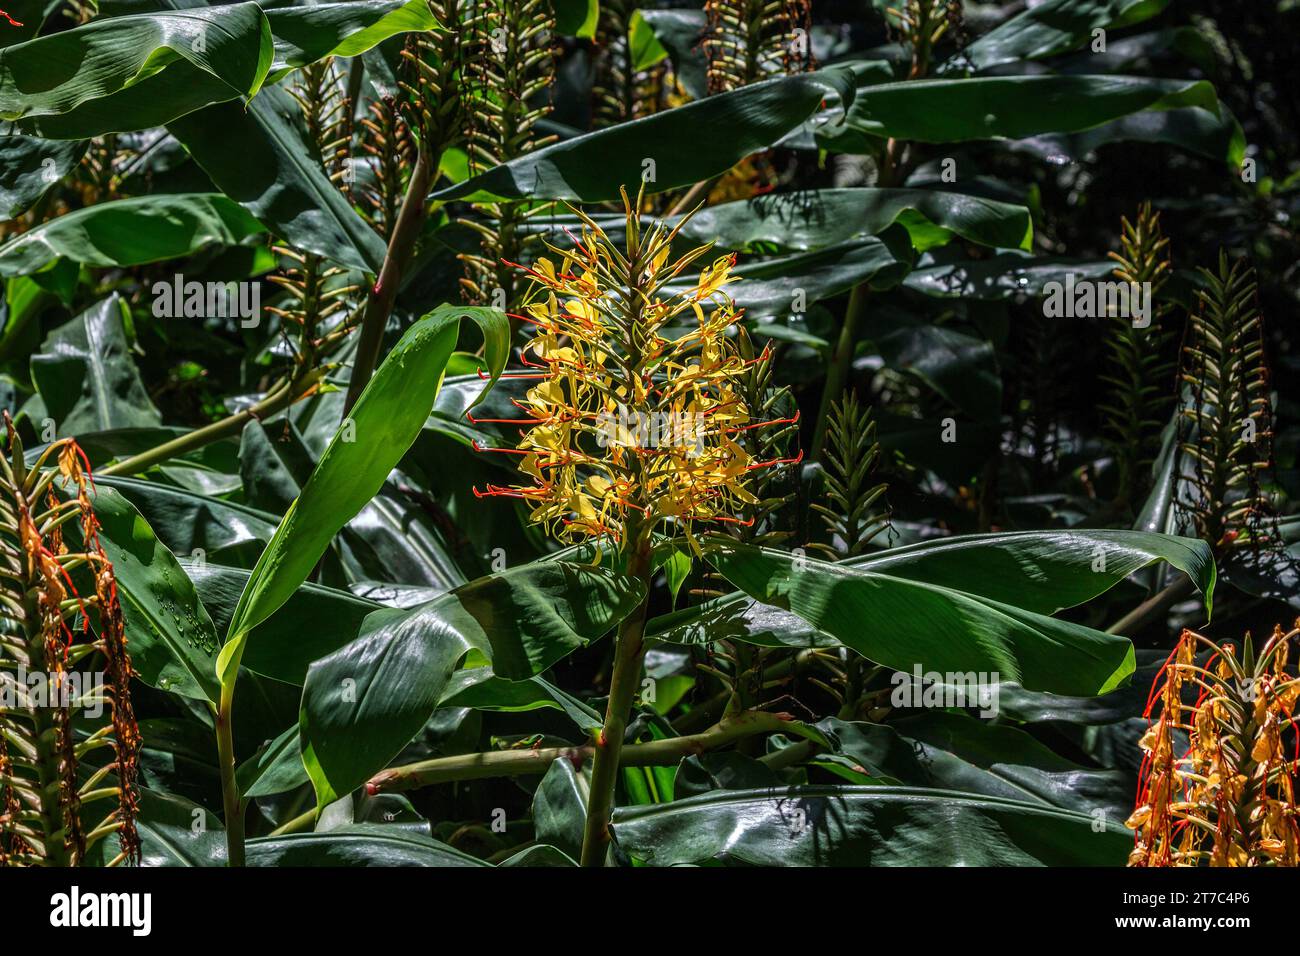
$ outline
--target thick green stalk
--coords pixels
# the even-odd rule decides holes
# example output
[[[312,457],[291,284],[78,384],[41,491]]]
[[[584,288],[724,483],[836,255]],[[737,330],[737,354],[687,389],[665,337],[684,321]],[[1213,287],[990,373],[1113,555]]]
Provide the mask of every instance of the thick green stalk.
[[[394,225],[381,269],[366,306],[345,403],[344,415],[349,414],[372,375],[380,358],[384,334],[400,285],[402,275],[413,252],[428,211],[427,197],[442,154],[433,155],[428,147],[421,145],[397,219]]]
[[[553,761],[564,759],[579,763],[595,755],[597,747],[585,745],[576,747],[526,748],[442,757],[383,771],[366,784],[370,793],[402,792],[443,783],[516,776],[541,776]],[[805,732],[802,726],[779,714],[757,711],[749,711],[723,720],[702,733],[626,745],[621,750],[618,767],[673,766],[686,757],[712,751],[735,741],[766,733],[781,732],[799,735]],[[292,832],[304,818],[286,823],[278,832]]]
[[[234,682],[223,683],[215,721],[226,833],[229,867],[243,867],[245,860],[243,808],[236,780],[232,725]]]
[[[225,438],[239,435],[247,423],[275,415],[309,393],[325,375],[325,369],[316,368],[308,370],[273,388],[263,400],[237,413],[99,470],[96,474],[112,476],[128,476],[140,473],[153,466],[188,453]]]
[[[628,718],[639,685],[644,648],[643,636],[650,586],[651,538],[647,528],[645,534],[638,532],[628,537],[631,545],[628,555],[627,575],[644,582],[646,595],[636,610],[619,626],[605,720],[595,744],[586,821],[580,863],[584,866],[604,866],[609,840],[608,824],[611,816],[623,742]]]
[[[829,365],[820,405],[810,455],[815,460],[820,460],[825,442],[831,408],[834,402],[838,401],[844,390],[850,374],[856,343],[858,326],[865,313],[869,290],[866,283],[859,283],[851,292],[840,334]]]

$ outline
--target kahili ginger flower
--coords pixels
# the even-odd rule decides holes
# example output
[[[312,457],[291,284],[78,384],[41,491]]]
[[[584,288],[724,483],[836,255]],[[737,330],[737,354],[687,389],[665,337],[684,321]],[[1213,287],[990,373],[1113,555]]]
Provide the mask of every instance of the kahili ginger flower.
[[[1162,712],[1139,743],[1145,752],[1139,779],[1138,805],[1126,825],[1135,831],[1135,847],[1128,862],[1134,866],[1300,866],[1300,826],[1295,796],[1296,774],[1300,751],[1293,715],[1300,683],[1287,669],[1291,641],[1300,633],[1300,623],[1287,634],[1277,627],[1257,657],[1249,634],[1239,659],[1232,644],[1218,645],[1186,629],[1158,677],[1145,713],[1149,720],[1158,700]],[[1198,648],[1211,652],[1203,664],[1197,662]],[[1195,692],[1195,704],[1187,706],[1183,691]],[[1177,756],[1181,739],[1189,743],[1181,756]]]
[[[754,461],[738,439],[745,431],[779,423],[755,421],[744,399],[744,372],[761,358],[745,361],[728,335],[741,316],[727,290],[735,257],[723,255],[703,267],[693,282],[676,279],[710,251],[708,244],[673,258],[673,244],[685,219],[673,227],[657,221],[645,229],[625,190],[626,241],[622,249],[590,218],[575,210],[583,226],[569,249],[546,246],[558,258],[540,257],[525,270],[534,282],[517,319],[532,327],[533,335],[520,354],[527,371],[510,376],[536,382],[515,405],[525,417],[494,421],[520,426],[521,438],[515,448],[484,449],[516,455],[527,482],[474,493],[520,498],[530,506],[532,519],[561,541],[606,540],[617,546],[617,568],[642,595],[638,608],[620,623],[614,649],[604,724],[595,737],[581,861],[584,866],[603,866],[610,840],[608,824],[628,717],[640,682],[646,602],[651,578],[652,533],[658,528],[682,533],[698,552],[692,529],[696,522],[752,523],[736,515],[755,501],[745,482],[754,470],[799,460]]]
[[[112,862],[140,862],[141,848],[137,828],[140,733],[134,716],[129,685],[132,672],[115,572],[99,538],[99,523],[93,508],[93,481],[85,455],[72,438],[53,442],[29,465],[8,412],[2,417],[8,440],[7,455],[0,455],[0,573],[0,615],[8,624],[0,633],[0,865],[79,866],[95,843],[115,833],[120,850]],[[107,707],[111,719],[79,739],[72,722],[77,711],[98,710]],[[64,535],[75,528],[76,546],[70,547]],[[79,591],[75,576],[86,582]]]
[[[532,519],[565,543],[603,536],[619,545],[667,520],[689,537],[694,522],[738,522],[737,513],[756,500],[745,487],[750,472],[788,461],[753,461],[737,439],[741,432],[778,422],[754,422],[742,396],[740,379],[748,365],[727,335],[741,316],[727,291],[735,256],[721,256],[703,267],[692,285],[673,282],[711,249],[707,244],[673,259],[672,245],[686,219],[671,228],[659,221],[644,229],[625,191],[626,247],[621,250],[592,219],[575,209],[583,225],[569,250],[547,245],[558,261],[543,256],[525,270],[534,282],[518,319],[534,329],[520,359],[530,370],[507,376],[537,381],[516,405],[526,418],[493,421],[521,425],[522,438],[515,448],[483,449],[519,455],[519,468],[531,483],[489,487],[480,494],[518,497],[529,503]]]

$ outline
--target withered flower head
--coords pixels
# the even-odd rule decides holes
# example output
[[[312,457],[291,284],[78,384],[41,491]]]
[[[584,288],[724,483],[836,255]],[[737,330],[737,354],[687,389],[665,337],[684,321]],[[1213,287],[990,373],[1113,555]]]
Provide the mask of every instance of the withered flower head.
[[[5,693],[0,699],[0,865],[79,866],[94,843],[116,833],[120,848],[116,861],[139,862],[140,845],[135,823],[138,800],[138,760],[141,742],[131,703],[129,683],[132,672],[113,567],[100,542],[89,469],[80,448],[70,438],[54,442],[28,467],[17,432],[5,413],[9,455],[0,455],[0,567],[6,582],[0,593],[0,677]],[[74,735],[72,717],[79,710],[95,711],[101,704],[109,710],[111,721],[81,741]],[[18,677],[23,674],[44,674],[48,700]],[[94,675],[89,663],[102,659],[103,680],[80,680]],[[94,806],[110,805],[101,819],[90,814]],[[109,747],[112,756],[99,757]]]
[[[1132,866],[1300,866],[1300,833],[1295,796],[1297,761],[1300,756],[1292,715],[1300,688],[1300,681],[1286,671],[1290,643],[1300,632],[1299,627],[1285,634],[1277,627],[1256,658],[1249,634],[1240,659],[1233,644],[1218,645],[1186,629],[1157,679],[1147,709],[1148,720],[1157,701],[1162,705],[1159,716],[1139,743],[1144,752],[1136,810],[1126,823],[1135,833],[1135,847],[1128,860]],[[1188,708],[1183,691],[1190,691],[1195,703]],[[1198,664],[1197,649],[1209,652]],[[1292,746],[1284,748],[1284,735]]]

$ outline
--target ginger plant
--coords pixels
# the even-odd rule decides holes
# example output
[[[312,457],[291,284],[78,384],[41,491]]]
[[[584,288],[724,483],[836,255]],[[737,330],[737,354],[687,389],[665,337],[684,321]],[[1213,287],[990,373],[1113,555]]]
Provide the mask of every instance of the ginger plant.
[[[113,567],[99,542],[90,475],[80,448],[70,438],[53,442],[29,468],[19,438],[7,413],[8,456],[0,456],[0,708],[0,865],[78,866],[98,842],[116,833],[120,851],[112,862],[139,862],[140,845],[136,827],[138,758],[141,742],[131,703],[129,680],[132,672]],[[108,720],[95,721],[107,709]]]
[[[810,0],[708,0],[705,5],[708,30],[701,44],[708,59],[708,85],[710,94],[732,90],[770,77],[795,73],[810,69],[812,64],[810,29]]]
[[[488,0],[467,20],[466,35],[471,50],[466,69],[466,146],[470,169],[476,172],[509,162],[552,142],[554,137],[539,136],[535,126],[552,108],[541,98],[554,79],[554,17],[546,0]],[[467,272],[461,282],[467,301],[499,307],[516,303],[517,272],[505,263],[524,259],[523,249],[536,240],[528,231],[528,219],[537,211],[520,202],[480,203],[478,218],[461,219],[462,224],[479,234],[481,251],[461,255]]]
[[[1291,643],[1300,633],[1299,625],[1284,633],[1278,626],[1257,653],[1248,633],[1239,657],[1233,644],[1218,645],[1194,631],[1184,630],[1153,689],[1146,716],[1158,702],[1161,714],[1141,740],[1144,756],[1139,781],[1138,805],[1126,825],[1135,831],[1135,846],[1128,862],[1132,866],[1300,866],[1300,809],[1296,802],[1295,704],[1300,692],[1300,682],[1288,669]],[[1184,734],[1189,746],[1178,756]],[[1200,651],[1209,652],[1203,663],[1197,658]]]
[[[1110,388],[1108,400],[1102,407],[1116,459],[1119,482],[1118,500],[1129,506],[1141,500],[1145,477],[1158,451],[1161,430],[1169,417],[1174,368],[1167,353],[1174,333],[1163,323],[1169,311],[1168,305],[1157,300],[1172,268],[1167,250],[1168,240],[1162,233],[1159,216],[1148,203],[1143,203],[1133,221],[1122,219],[1121,250],[1109,254],[1116,263],[1115,279],[1149,288],[1149,324],[1139,328],[1126,316],[1108,317],[1106,347],[1110,357],[1110,368],[1101,378]]]
[[[728,335],[740,315],[726,291],[735,257],[722,256],[703,268],[694,283],[669,285],[710,250],[706,244],[673,259],[672,244],[683,225],[643,224],[625,191],[626,241],[621,248],[590,217],[575,209],[583,228],[570,249],[547,246],[560,260],[540,256],[526,272],[534,284],[517,319],[534,328],[520,360],[530,369],[513,377],[537,381],[516,404],[525,417],[506,421],[521,426],[522,438],[515,448],[483,449],[516,455],[528,483],[489,486],[476,494],[521,499],[531,511],[531,520],[562,542],[593,541],[598,548],[613,545],[621,568],[643,586],[641,605],[618,628],[604,724],[596,739],[581,863],[601,866],[605,861],[616,778],[630,710],[641,681],[644,627],[656,532],[681,534],[699,552],[694,530],[699,523],[746,524],[737,514],[757,501],[747,487],[753,472],[785,462],[754,460],[738,439],[744,432],[775,423],[753,420],[743,396],[742,378],[748,365]]]
[[[1178,442],[1186,463],[1181,476],[1190,490],[1178,501],[1184,521],[1189,521],[1196,534],[1221,553],[1237,548],[1271,543],[1267,504],[1260,488],[1260,474],[1270,465],[1271,417],[1261,320],[1252,270],[1241,260],[1231,261],[1221,253],[1217,271],[1200,270],[1206,286],[1198,292],[1183,352],[1181,379],[1189,395],[1182,410]]]

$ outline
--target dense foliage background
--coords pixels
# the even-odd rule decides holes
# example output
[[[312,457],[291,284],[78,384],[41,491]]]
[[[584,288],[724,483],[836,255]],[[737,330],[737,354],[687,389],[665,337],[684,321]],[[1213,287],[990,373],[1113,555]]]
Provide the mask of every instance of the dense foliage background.
[[[630,0],[376,0],[207,4],[197,0],[0,0],[0,397],[12,420],[0,506],[4,588],[0,673],[16,687],[29,670],[107,672],[108,716],[0,698],[0,863],[327,864],[1089,864],[1124,865],[1134,841],[1124,822],[1150,795],[1140,742],[1149,725],[1148,691],[1184,627],[1235,643],[1296,619],[1296,495],[1297,101],[1288,83],[1300,8],[1293,0],[1085,0],[634,3]],[[623,187],[644,229],[702,207],[673,238],[673,256],[711,242],[716,247],[653,295],[689,298],[700,269],[733,252],[735,390],[761,428],[740,432],[753,497],[728,522],[659,524],[641,560],[626,540],[554,541],[521,500],[490,491],[519,486],[516,421],[529,401],[529,266],[601,228],[626,251]],[[1155,278],[1151,327],[1111,314],[1057,318],[1044,305],[1053,283],[1106,281]],[[898,673],[975,674],[993,700],[897,698]],[[119,630],[135,676],[120,669]]]

